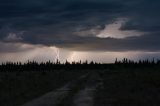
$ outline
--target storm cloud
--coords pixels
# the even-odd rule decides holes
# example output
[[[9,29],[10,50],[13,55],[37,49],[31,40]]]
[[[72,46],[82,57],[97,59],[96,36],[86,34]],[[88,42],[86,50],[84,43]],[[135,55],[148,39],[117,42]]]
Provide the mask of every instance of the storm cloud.
[[[64,48],[72,50],[83,51],[136,51],[160,51],[160,35],[159,37],[160,31],[160,12],[159,14],[160,6],[160,1],[158,0],[109,0],[26,0],[0,0],[0,41],[4,43],[13,43],[17,42],[27,44],[37,45],[37,44],[49,46],[56,46],[60,48]],[[116,21],[118,18],[126,19],[119,29],[119,31],[132,31],[143,32],[143,34],[139,36],[131,35],[127,36],[124,38],[118,38],[110,36],[102,38],[96,36],[103,30],[105,30],[105,27],[112,24],[117,24]],[[5,49],[0,49],[1,50]]]

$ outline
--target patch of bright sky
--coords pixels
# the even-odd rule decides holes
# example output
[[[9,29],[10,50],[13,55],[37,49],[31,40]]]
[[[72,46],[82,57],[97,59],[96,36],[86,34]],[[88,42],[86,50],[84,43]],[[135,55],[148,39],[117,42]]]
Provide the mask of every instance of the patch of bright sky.
[[[147,32],[142,32],[134,30],[120,30],[121,26],[125,24],[129,19],[125,18],[118,18],[114,23],[107,25],[106,25],[104,30],[102,30],[98,35],[97,33],[97,37],[104,38],[110,37],[113,38],[123,38],[135,36],[140,36],[146,33]]]

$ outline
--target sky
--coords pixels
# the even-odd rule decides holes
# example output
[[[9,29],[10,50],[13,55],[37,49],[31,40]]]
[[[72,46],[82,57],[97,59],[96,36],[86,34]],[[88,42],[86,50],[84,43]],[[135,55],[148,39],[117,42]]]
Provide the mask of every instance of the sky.
[[[39,62],[44,61],[50,60],[54,62],[57,58],[58,59],[63,62],[67,60],[70,61],[80,61],[78,60],[86,61],[84,60],[106,63],[114,62],[117,57],[120,60],[125,57],[134,60],[145,59],[160,58],[160,0],[0,0],[0,62],[13,61],[20,61],[25,62],[29,60],[35,60]]]

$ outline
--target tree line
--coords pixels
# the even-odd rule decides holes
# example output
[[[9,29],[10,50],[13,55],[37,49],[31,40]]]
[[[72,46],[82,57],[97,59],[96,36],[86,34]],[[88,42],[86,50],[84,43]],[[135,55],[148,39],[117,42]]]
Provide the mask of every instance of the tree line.
[[[82,69],[103,69],[120,66],[123,67],[136,67],[134,66],[141,67],[151,67],[156,66],[160,67],[160,60],[155,60],[154,58],[151,60],[148,59],[144,60],[135,61],[125,58],[121,60],[118,60],[117,57],[114,63],[98,63],[93,61],[89,62],[87,60],[83,62],[81,61],[77,62],[73,61],[74,62],[68,62],[66,59],[66,62],[62,63],[58,60],[56,62],[46,61],[48,62],[43,62],[39,63],[35,61],[29,61],[25,63],[19,62],[6,62],[1,64],[0,67],[0,71],[32,71],[43,71],[47,70],[49,71],[58,70],[56,69],[61,70],[66,69],[64,70],[77,69],[75,70]]]

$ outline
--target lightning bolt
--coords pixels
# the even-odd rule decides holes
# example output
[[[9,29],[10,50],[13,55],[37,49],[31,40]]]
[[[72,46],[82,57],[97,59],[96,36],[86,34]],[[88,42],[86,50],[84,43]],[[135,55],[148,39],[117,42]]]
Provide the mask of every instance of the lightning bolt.
[[[53,46],[50,47],[50,48],[54,53],[53,52],[54,56],[53,54],[54,58],[53,61],[56,62],[58,60],[60,60],[60,53],[59,49]]]
[[[59,49],[57,47],[55,50],[56,55],[54,60],[55,62],[60,59]]]

